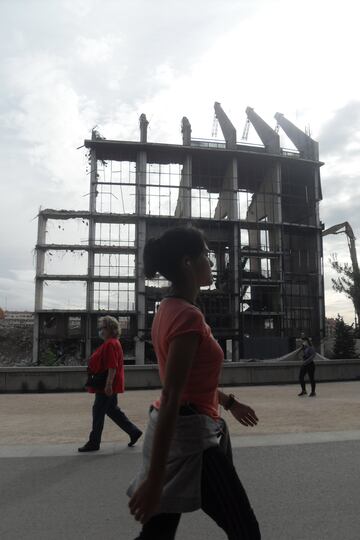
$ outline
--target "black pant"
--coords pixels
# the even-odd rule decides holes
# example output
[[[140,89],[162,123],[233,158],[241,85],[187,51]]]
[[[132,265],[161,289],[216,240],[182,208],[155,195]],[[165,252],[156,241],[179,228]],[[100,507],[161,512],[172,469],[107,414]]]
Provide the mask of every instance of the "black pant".
[[[309,376],[309,377],[311,384],[311,390],[314,394],[315,392],[316,384],[314,376],[315,372],[315,364],[316,363],[312,362],[308,364],[301,367],[299,377],[300,382],[302,390],[304,393],[306,391],[305,378],[306,372]]]
[[[136,434],[139,430],[127,417],[118,406],[117,395],[107,396],[104,394],[96,393],[92,411],[93,415],[92,430],[89,437],[89,441],[94,445],[99,446],[101,442],[101,438],[104,425],[105,414],[130,436]]]
[[[226,533],[229,540],[260,540],[261,536],[258,523],[247,496],[234,467],[221,447],[212,447],[203,452],[203,463],[201,484],[202,504],[203,511],[211,517]],[[182,514],[163,514],[154,515],[144,526],[137,540],[173,540]]]

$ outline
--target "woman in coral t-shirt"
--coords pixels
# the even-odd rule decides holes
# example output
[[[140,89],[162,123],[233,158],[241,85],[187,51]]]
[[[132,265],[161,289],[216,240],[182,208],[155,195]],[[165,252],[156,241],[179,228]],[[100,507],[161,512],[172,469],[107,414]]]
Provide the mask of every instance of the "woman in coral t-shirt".
[[[257,521],[244,489],[233,466],[230,441],[225,422],[219,417],[219,405],[230,411],[239,422],[247,426],[255,426],[258,421],[255,412],[249,407],[237,401],[233,395],[229,396],[217,389],[223,360],[223,351],[213,336],[196,301],[201,286],[211,286],[212,276],[207,245],[201,232],[195,228],[179,227],[167,231],[159,239],[149,240],[144,249],[144,264],[145,276],[151,280],[158,272],[172,283],[171,293],[162,301],[154,319],[152,329],[152,340],[158,361],[162,390],[161,396],[151,407],[143,450],[143,467],[128,489],[130,512],[144,525],[138,539],[170,540],[174,538],[182,512],[187,512],[202,508],[226,533],[231,540],[243,538],[257,540],[261,537]]]

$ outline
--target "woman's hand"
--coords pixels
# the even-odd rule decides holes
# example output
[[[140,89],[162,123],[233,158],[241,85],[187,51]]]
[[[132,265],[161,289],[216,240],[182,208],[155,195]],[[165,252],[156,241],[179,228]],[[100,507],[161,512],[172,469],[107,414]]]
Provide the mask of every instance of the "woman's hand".
[[[139,521],[143,524],[147,522],[153,514],[155,514],[158,507],[162,490],[162,483],[158,481],[153,481],[146,479],[138,488],[131,498],[129,503],[130,513],[134,516],[135,520]]]
[[[258,419],[256,415],[254,410],[250,407],[235,400],[234,404],[232,405],[230,410],[231,414],[235,417],[235,419],[245,426],[249,426],[252,427],[257,425]]]
[[[113,383],[115,378],[116,370],[115,368],[109,368],[108,373],[108,374],[104,390],[105,394],[105,395],[109,397],[113,395]]]
[[[104,390],[106,395],[106,396],[110,397],[113,393],[112,384],[109,384],[107,383]]]

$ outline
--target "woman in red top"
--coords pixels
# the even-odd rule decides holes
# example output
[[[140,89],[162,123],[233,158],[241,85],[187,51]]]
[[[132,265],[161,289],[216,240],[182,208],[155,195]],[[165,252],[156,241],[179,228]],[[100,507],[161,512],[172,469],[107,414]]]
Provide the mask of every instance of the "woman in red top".
[[[130,512],[144,525],[138,539],[172,540],[175,536],[181,513],[202,508],[226,533],[230,540],[259,540],[261,536],[256,518],[232,462],[231,447],[225,423],[219,416],[219,405],[230,411],[239,422],[246,426],[255,426],[258,421],[255,412],[249,407],[237,401],[233,395],[228,396],[217,388],[223,359],[223,351],[213,336],[196,302],[200,287],[212,284],[211,266],[208,256],[208,249],[201,232],[196,229],[179,227],[166,232],[158,240],[149,240],[144,249],[144,262],[145,276],[150,279],[159,273],[172,283],[171,294],[162,301],[154,319],[152,329],[152,339],[158,362],[162,387],[161,398],[152,405],[143,448],[143,465],[138,475],[128,490]]]
[[[99,450],[104,423],[105,415],[112,419],[115,423],[129,435],[130,439],[129,446],[133,446],[142,434],[141,430],[130,421],[125,414],[118,406],[117,394],[124,392],[124,372],[123,353],[119,338],[119,323],[114,317],[106,316],[99,319],[99,335],[105,342],[94,352],[90,358],[88,368],[90,373],[95,374],[103,373],[107,371],[107,378],[103,389],[89,387],[87,388],[90,393],[95,393],[95,399],[93,407],[93,419],[92,430],[89,436],[89,440],[83,447],[79,448],[79,452],[89,452]]]

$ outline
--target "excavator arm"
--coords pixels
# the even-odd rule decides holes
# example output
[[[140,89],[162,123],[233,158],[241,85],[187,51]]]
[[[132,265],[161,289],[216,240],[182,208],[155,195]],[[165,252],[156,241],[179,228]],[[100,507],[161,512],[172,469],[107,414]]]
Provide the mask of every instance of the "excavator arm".
[[[343,223],[335,225],[323,231],[322,236],[326,236],[330,234],[339,234],[343,233],[347,236],[350,255],[352,263],[353,269],[355,272],[359,272],[359,268],[355,241],[356,239],[353,230],[351,226],[348,222],[343,222]]]

